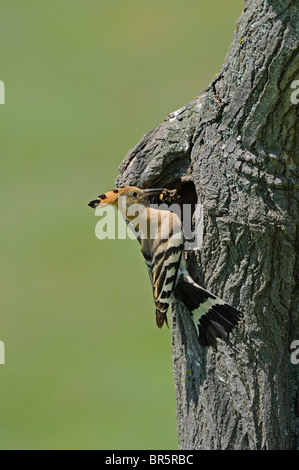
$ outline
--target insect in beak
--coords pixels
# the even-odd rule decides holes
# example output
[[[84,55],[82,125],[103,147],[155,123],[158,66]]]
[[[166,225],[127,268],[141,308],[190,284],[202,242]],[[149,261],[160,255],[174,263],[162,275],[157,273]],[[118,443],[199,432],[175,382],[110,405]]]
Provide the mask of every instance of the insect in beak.
[[[142,190],[142,191],[139,196],[139,199],[144,199],[142,198],[148,197],[154,195],[159,195],[165,190],[162,188],[154,188],[152,189],[148,189]]]

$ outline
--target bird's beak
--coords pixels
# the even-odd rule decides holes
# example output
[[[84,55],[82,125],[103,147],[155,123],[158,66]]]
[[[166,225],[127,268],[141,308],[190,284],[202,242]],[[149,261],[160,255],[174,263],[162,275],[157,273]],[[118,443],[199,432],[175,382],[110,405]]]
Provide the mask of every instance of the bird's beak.
[[[142,199],[149,196],[156,195],[160,195],[163,190],[164,192],[164,189],[162,188],[155,188],[151,189],[147,189],[143,190],[142,191],[139,196],[139,199]]]

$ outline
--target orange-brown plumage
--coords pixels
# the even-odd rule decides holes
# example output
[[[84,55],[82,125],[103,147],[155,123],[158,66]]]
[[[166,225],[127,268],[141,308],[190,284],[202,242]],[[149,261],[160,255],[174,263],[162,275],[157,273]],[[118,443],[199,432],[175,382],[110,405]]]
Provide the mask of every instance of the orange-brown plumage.
[[[173,294],[182,301],[190,312],[197,332],[200,344],[206,346],[215,344],[217,338],[225,338],[241,318],[242,314],[222,300],[195,283],[187,270],[185,259],[183,255],[184,247],[184,237],[182,223],[180,217],[174,212],[149,206],[149,204],[144,205],[143,199],[154,195],[159,196],[160,201],[170,203],[178,198],[176,190],[160,189],[156,188],[143,190],[133,186],[125,186],[107,192],[90,202],[89,206],[95,208],[99,206],[114,205],[125,219],[127,223],[131,223],[138,233],[137,237],[141,245],[141,251],[147,266],[153,289],[153,293],[156,309],[156,323],[160,329],[167,320],[167,311]],[[136,203],[138,216],[137,218],[134,213]],[[120,196],[125,196],[122,201]]]
[[[90,202],[89,205],[92,207],[96,207],[100,205],[108,204],[112,205],[116,203],[118,198],[125,193],[130,190],[139,189],[131,186],[124,186],[126,187],[117,188],[113,190],[111,190],[101,195],[96,199]]]

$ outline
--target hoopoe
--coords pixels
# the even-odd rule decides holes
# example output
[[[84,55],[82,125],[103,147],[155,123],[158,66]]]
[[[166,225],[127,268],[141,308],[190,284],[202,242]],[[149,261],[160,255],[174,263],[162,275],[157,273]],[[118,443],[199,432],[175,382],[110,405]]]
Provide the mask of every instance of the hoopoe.
[[[125,186],[106,192],[88,204],[94,208],[100,206],[113,205],[120,211],[127,223],[132,223],[139,235],[137,237],[141,245],[141,251],[147,266],[153,289],[153,294],[156,310],[156,323],[160,329],[165,322],[168,326],[167,319],[167,313],[170,303],[172,293],[181,300],[190,312],[197,332],[199,343],[204,346],[215,345],[217,338],[225,339],[242,316],[240,312],[194,282],[187,270],[184,254],[184,240],[182,223],[179,216],[169,210],[160,210],[144,204],[144,198],[154,195],[159,196],[163,202],[172,196],[175,192],[159,188],[143,190],[132,186]],[[134,204],[138,204],[138,219],[136,223],[136,212],[130,211]]]

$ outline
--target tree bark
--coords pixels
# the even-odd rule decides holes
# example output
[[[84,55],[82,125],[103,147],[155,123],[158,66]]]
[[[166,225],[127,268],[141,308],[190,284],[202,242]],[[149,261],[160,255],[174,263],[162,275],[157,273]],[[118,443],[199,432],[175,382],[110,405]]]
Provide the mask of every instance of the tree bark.
[[[202,348],[198,343],[189,313],[179,301],[175,299],[171,311],[174,379],[176,390],[179,449],[290,449],[299,447],[299,366],[291,362],[291,342],[299,340],[298,317],[298,178],[299,140],[298,109],[291,96],[294,91],[291,85],[299,76],[299,8],[295,0],[255,0],[247,3],[235,27],[233,41],[221,70],[204,92],[181,109],[169,115],[157,128],[146,134],[121,163],[117,184],[135,185],[143,188],[159,186],[178,189],[184,203],[202,203],[204,211],[204,228],[203,245],[199,251],[188,252],[188,268],[196,281],[243,312],[245,318],[232,333],[228,341],[218,341],[218,348]]]

